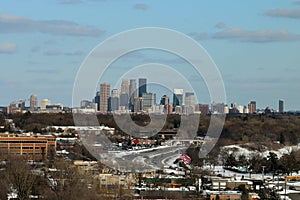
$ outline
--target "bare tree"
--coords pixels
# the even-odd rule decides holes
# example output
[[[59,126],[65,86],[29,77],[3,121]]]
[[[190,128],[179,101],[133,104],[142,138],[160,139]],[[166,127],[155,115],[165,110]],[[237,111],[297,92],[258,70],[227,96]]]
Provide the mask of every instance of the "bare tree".
[[[92,186],[96,184],[92,184],[93,178],[87,174],[84,173],[78,170],[78,168],[62,159],[54,161],[53,166],[58,170],[51,175],[56,182],[56,186],[52,188],[52,194],[49,193],[47,199],[59,200],[70,199],[74,200],[93,199],[96,197],[96,189]]]
[[[1,193],[4,193],[9,194],[7,193],[15,192],[17,195],[19,200],[25,200],[29,199],[29,195],[31,194],[32,190],[37,179],[37,175],[33,174],[31,168],[31,166],[27,164],[26,160],[24,158],[16,156],[11,156],[6,163],[5,168],[2,172],[1,175],[1,185],[3,186],[1,189]],[[1,196],[1,200],[2,198],[2,194]]]

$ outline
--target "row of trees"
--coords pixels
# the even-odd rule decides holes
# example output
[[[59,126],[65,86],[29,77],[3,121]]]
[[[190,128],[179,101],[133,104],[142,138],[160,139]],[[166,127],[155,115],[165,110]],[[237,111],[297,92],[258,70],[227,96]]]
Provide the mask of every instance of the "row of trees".
[[[300,169],[300,151],[294,151],[294,150],[284,155],[279,158],[276,153],[270,151],[268,156],[264,157],[260,154],[257,153],[249,156],[246,156],[242,154],[238,155],[235,153],[230,153],[226,152],[226,151],[222,153],[223,165],[226,167],[246,167],[249,172],[257,173],[261,173],[263,170],[267,173],[271,173],[274,175],[278,174],[282,174],[289,175],[294,172],[298,172]]]
[[[220,145],[222,146],[235,143],[241,143],[254,142],[262,145],[269,146],[275,141],[280,141],[281,144],[298,144],[300,137],[299,133],[300,127],[300,119],[298,116],[288,115],[275,116],[271,115],[246,115],[241,114],[236,116],[227,116],[220,140]],[[72,114],[64,114],[60,113],[56,114],[32,114],[28,112],[24,114],[13,114],[6,117],[13,119],[16,126],[24,130],[37,132],[48,126],[57,125],[57,126],[62,125],[69,126],[74,125],[73,116]],[[180,127],[183,116],[177,115],[168,115],[163,125],[164,129],[171,129]],[[199,123],[192,126],[198,126],[198,130],[197,134],[203,136],[206,134],[210,121],[210,116],[201,115]],[[103,124],[120,130],[112,115],[97,115],[99,124]],[[134,122],[140,126],[147,126],[151,120],[149,116],[145,115],[132,115],[131,117]],[[83,121],[90,121],[91,115],[82,115]],[[4,120],[3,116],[0,112],[0,125],[3,124]],[[157,120],[157,123],[161,124],[161,121]],[[151,118],[155,118],[155,116],[151,116]],[[121,119],[125,119],[122,116]]]

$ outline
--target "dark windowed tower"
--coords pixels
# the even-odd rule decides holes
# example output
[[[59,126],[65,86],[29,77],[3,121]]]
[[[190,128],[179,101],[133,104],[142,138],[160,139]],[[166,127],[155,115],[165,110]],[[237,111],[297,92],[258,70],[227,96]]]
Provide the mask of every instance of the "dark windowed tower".
[[[138,96],[141,97],[142,97],[144,93],[147,93],[147,79],[145,78],[141,78],[139,79],[139,83]]]
[[[284,100],[279,100],[279,112],[282,113],[284,112]]]

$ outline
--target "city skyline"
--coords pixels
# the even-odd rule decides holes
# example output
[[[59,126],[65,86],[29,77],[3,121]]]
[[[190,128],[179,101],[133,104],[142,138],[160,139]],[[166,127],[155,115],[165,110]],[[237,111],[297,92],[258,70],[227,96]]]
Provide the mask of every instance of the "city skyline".
[[[131,110],[131,112],[136,112],[145,111],[159,105],[164,105],[164,112],[169,113],[169,107],[165,107],[170,105],[174,113],[183,113],[183,108],[185,113],[193,113],[198,110],[203,106],[212,112],[229,114],[246,113],[252,114],[259,112],[277,112],[282,113],[292,111],[285,109],[285,100],[281,99],[278,99],[278,107],[272,107],[268,106],[264,108],[257,107],[257,102],[254,100],[249,101],[249,103],[245,105],[235,102],[210,102],[208,103],[196,101],[195,93],[190,91],[185,91],[184,89],[174,88],[172,95],[165,94],[161,95],[156,95],[156,91],[148,90],[147,78],[138,78],[139,82],[139,87],[137,88],[136,79],[130,79],[131,85],[129,83],[129,79],[123,79],[119,88],[111,88],[111,85],[107,83],[100,83],[99,91],[96,92],[96,96],[90,99],[81,99],[79,106],[72,107],[66,106],[68,108],[82,108],[95,109],[95,112],[107,113],[109,112]],[[16,100],[7,105],[8,110],[10,110],[14,107],[25,111],[25,108],[29,108],[29,111],[38,111],[39,108],[42,112],[48,109],[63,110],[64,105],[60,103],[51,104],[50,99],[42,99],[39,106],[37,94],[32,94],[28,100]],[[121,99],[123,95],[126,95],[125,101]],[[173,101],[169,101],[171,96],[173,96]],[[180,110],[176,110],[176,107],[181,107]],[[143,92],[140,98],[140,91],[144,91]],[[26,106],[26,101],[29,101],[27,107]],[[141,79],[143,83],[140,83]]]
[[[0,99],[0,105],[7,105],[11,102],[22,97],[28,97],[33,93],[56,102],[60,102],[66,105],[71,105],[73,84],[78,70],[85,58],[94,47],[109,37],[122,31],[134,28],[145,27],[163,27],[173,29],[188,35],[194,39],[206,49],[218,67],[223,78],[227,95],[227,103],[235,101],[246,106],[250,100],[255,99],[259,108],[269,107],[278,108],[278,99],[285,99],[286,110],[299,110],[300,106],[298,102],[300,81],[298,76],[300,59],[298,55],[299,50],[300,32],[299,19],[300,7],[296,0],[283,1],[275,3],[271,0],[246,2],[193,1],[186,3],[175,1],[156,2],[152,1],[99,1],[86,0],[74,1],[59,0],[45,3],[36,0],[27,2],[12,1],[1,1],[0,5],[4,12],[0,13],[0,50],[1,68],[4,73],[0,73],[0,88],[2,92]],[[127,58],[115,63],[116,79],[121,78],[120,73],[126,73],[130,68],[142,63],[154,62],[171,64],[174,68],[183,70],[190,81],[197,86],[196,90],[204,93],[198,101],[209,103],[209,95],[202,80],[187,69],[187,64],[181,59],[162,53],[143,51],[130,54]],[[174,80],[173,88],[181,88]],[[100,81],[114,85],[109,80]],[[163,79],[164,74],[155,74]],[[117,13],[123,13],[121,18]]]

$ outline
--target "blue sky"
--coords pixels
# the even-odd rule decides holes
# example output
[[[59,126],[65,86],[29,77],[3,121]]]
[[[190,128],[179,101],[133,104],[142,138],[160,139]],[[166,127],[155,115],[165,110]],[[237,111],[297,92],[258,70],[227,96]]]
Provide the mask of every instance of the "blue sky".
[[[284,1],[258,0],[246,1],[231,0],[225,1],[209,0],[201,1],[195,0],[187,1],[173,0],[153,1],[117,0],[31,0],[23,1],[11,0],[0,2],[0,105],[7,105],[12,101],[20,99],[28,99],[32,93],[36,93],[40,100],[47,97],[53,102],[71,105],[73,84],[77,72],[82,62],[92,49],[102,41],[115,34],[130,29],[144,27],[161,27],[173,29],[188,35],[194,39],[206,49],[218,67],[224,80],[227,96],[227,103],[234,102],[245,106],[251,100],[256,100],[260,109],[269,106],[277,109],[278,99],[285,99],[287,110],[300,109],[300,91],[300,66],[300,1]],[[153,60],[153,53],[141,52],[144,62]],[[204,103],[208,103],[209,99],[204,86],[203,93],[198,100]],[[136,61],[125,59],[118,64],[129,66]],[[157,62],[170,57],[162,54],[154,56]],[[202,82],[191,75],[189,81]],[[131,56],[132,59],[139,56]]]

